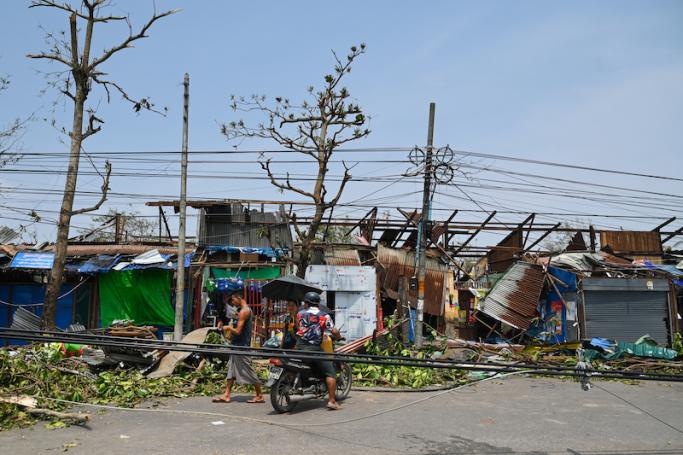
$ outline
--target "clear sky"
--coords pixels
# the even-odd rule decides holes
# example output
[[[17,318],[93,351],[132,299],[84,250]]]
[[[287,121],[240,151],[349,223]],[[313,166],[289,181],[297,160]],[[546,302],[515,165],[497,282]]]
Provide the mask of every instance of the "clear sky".
[[[683,2],[677,1],[516,1],[337,1],[222,1],[156,0],[157,10],[179,8],[183,11],[154,25],[147,38],[111,59],[105,70],[135,96],[149,96],[159,106],[168,106],[169,115],[136,114],[115,96],[109,105],[98,92],[92,100],[105,122],[103,130],[85,143],[88,152],[134,151],[138,152],[178,150],[181,143],[182,77],[187,71],[191,78],[190,150],[232,150],[219,131],[219,123],[237,118],[228,108],[229,95],[258,93],[303,98],[307,85],[318,85],[332,66],[331,48],[342,52],[361,41],[367,43],[367,53],[358,60],[346,83],[352,94],[371,117],[371,136],[353,147],[408,147],[425,144],[428,103],[437,102],[435,142],[458,149],[682,178],[683,109]],[[683,182],[587,172],[488,159],[467,159],[469,164],[668,194],[663,196],[480,171],[458,180],[464,187],[441,187],[435,197],[435,218],[446,217],[439,209],[490,209],[572,213],[566,216],[546,215],[546,223],[561,219],[592,221],[599,226],[651,229],[664,217],[682,215]],[[42,29],[59,32],[69,23],[65,14],[50,9],[28,9],[29,1],[5,0],[0,8],[0,73],[12,77],[11,89],[0,96],[0,123],[34,114],[22,141],[25,152],[67,152],[58,132],[42,118],[56,118],[58,125],[70,125],[69,105],[58,104],[52,114],[53,91],[41,94],[45,84],[41,73],[57,67],[24,56],[44,48]],[[0,223],[17,227],[26,216],[7,207],[37,210],[47,220],[56,217],[64,175],[25,173],[26,169],[66,169],[66,160],[24,160],[0,172]],[[231,156],[202,156],[223,162],[190,164],[189,195],[194,198],[296,198],[278,193],[264,181],[223,178],[197,178],[201,175],[258,175],[256,164],[231,163]],[[114,159],[113,193],[136,193],[139,197],[112,196],[103,208],[129,206],[148,215],[155,212],[143,206],[148,194],[176,198],[180,187],[177,178],[116,176],[144,169],[159,174],[177,174],[177,155],[168,155],[153,163]],[[391,206],[419,207],[421,185],[399,182],[366,198]],[[134,25],[139,24],[153,11],[151,0],[118,0],[112,11],[130,13]],[[353,176],[397,176],[408,163],[360,163]],[[102,25],[95,32],[95,49],[102,50],[127,35],[126,26]],[[354,201],[387,185],[387,183],[350,182],[344,201]],[[97,176],[84,175],[79,181],[79,190],[98,191]],[[52,239],[55,227],[45,224],[32,225],[41,239]],[[406,152],[389,152],[360,158],[403,160]],[[603,219],[591,214],[612,214],[651,217],[635,219]],[[524,215],[502,214],[498,218],[509,223],[522,221]],[[486,213],[457,215],[465,220],[482,220]],[[338,214],[361,215],[365,208],[347,208]],[[569,193],[586,197],[611,199],[607,202],[565,197]],[[55,190],[50,196],[29,194],[35,188]],[[77,207],[93,202],[94,197],[79,195]],[[91,219],[82,215],[73,224],[87,226]],[[244,142],[240,149],[261,148],[265,145]],[[503,190],[489,187],[507,181]],[[305,174],[306,166],[290,170]]]

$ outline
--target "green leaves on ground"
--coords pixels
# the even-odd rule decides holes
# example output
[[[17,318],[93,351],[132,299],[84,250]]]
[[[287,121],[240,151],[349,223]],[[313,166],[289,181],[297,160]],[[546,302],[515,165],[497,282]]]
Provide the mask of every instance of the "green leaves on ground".
[[[404,387],[417,389],[433,385],[447,384],[462,379],[464,375],[461,371],[403,366],[370,365],[360,364],[353,365],[354,382],[360,386]],[[390,333],[375,342],[368,341],[364,347],[367,354],[383,356],[397,356],[409,359],[423,359],[432,353],[432,350],[413,351],[404,346],[401,341]]]
[[[211,395],[221,393],[225,385],[225,364],[221,362],[205,362],[202,368],[196,370],[183,365],[178,367],[175,375],[157,379],[148,379],[134,368],[107,370],[93,375],[85,363],[72,358],[63,358],[48,347],[40,346],[22,347],[16,351],[0,350],[0,395],[26,395],[36,397],[41,408],[61,411],[70,405],[40,398],[40,397],[95,404],[107,404],[127,407],[131,407],[145,400],[163,397],[184,397],[196,395]],[[17,405],[0,403],[0,431],[15,427],[24,427],[35,423],[36,419],[25,412]],[[56,428],[60,423],[54,422],[51,427]]]

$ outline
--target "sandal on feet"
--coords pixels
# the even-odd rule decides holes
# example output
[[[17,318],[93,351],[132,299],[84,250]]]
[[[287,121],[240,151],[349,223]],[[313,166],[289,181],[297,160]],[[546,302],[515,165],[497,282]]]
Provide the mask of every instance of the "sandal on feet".
[[[330,410],[340,410],[341,408],[341,406],[337,403],[329,403],[328,401],[327,408]]]
[[[258,398],[254,398],[246,401],[250,404],[265,403],[265,399],[262,397]]]
[[[230,403],[231,400],[229,398],[227,399],[223,397],[215,397],[212,399],[212,403]]]

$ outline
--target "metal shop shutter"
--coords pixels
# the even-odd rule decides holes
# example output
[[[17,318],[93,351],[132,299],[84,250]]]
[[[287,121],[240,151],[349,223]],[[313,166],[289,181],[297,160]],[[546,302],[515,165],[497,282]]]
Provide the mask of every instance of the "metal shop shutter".
[[[654,291],[614,291],[584,290],[584,305],[586,328],[586,338],[601,337],[627,342],[633,342],[645,334],[652,336],[659,344],[664,345],[668,344],[668,331],[667,327],[668,309],[668,292]]]

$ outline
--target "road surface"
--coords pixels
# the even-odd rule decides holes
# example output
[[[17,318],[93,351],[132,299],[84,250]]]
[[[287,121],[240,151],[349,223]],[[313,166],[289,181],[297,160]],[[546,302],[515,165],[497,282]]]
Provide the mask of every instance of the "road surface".
[[[176,453],[181,454],[265,454],[280,455],[308,453],[333,454],[533,454],[629,455],[683,454],[683,384],[599,382],[600,387],[584,393],[577,383],[554,379],[539,379],[516,376],[490,381],[447,393],[399,393],[353,392],[340,412],[326,411],[323,402],[305,402],[291,415],[276,415],[269,404],[246,404],[247,397],[237,397],[231,404],[214,404],[202,397],[167,400],[154,409],[179,411],[183,413],[124,411],[92,411],[92,421],[88,426],[49,430],[41,423],[32,428],[0,433],[0,452],[8,454],[58,453],[62,449],[74,454]],[[200,413],[228,414],[256,420],[244,420]],[[397,410],[391,409],[417,401],[422,401]]]

